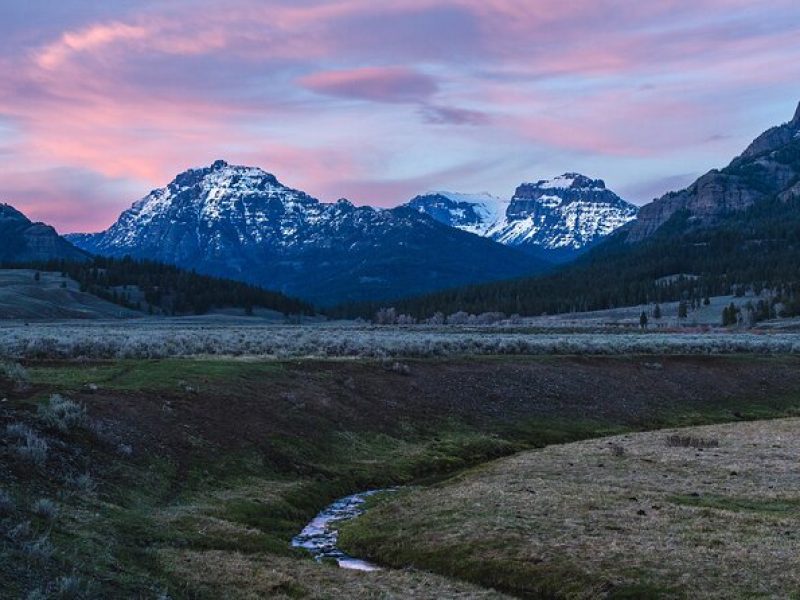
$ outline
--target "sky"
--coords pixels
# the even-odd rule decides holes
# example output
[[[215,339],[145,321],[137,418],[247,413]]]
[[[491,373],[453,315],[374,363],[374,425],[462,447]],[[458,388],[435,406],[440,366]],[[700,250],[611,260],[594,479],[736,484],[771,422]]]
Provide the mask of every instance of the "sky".
[[[126,207],[186,169],[210,164],[216,159],[265,168],[285,184],[329,202],[344,196],[359,205],[394,206],[428,190],[486,191],[508,199],[517,185],[574,170],[602,180],[622,197],[639,205],[686,185],[711,168],[723,166],[763,130],[791,119],[800,97],[800,4],[795,0],[371,0],[58,0],[0,0],[0,199],[64,232],[102,230]]]

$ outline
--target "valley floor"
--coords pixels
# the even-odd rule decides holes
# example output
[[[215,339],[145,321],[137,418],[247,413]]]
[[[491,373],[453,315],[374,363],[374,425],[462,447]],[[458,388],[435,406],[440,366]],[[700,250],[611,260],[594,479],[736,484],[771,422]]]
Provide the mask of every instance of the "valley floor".
[[[789,331],[667,328],[642,331],[637,328],[611,328],[591,320],[572,329],[552,325],[434,326],[380,326],[351,322],[319,322],[301,325],[276,324],[274,320],[220,315],[197,317],[171,318],[145,318],[129,320],[61,320],[30,322],[0,319],[0,359],[77,359],[84,360],[173,358],[198,356],[280,360],[296,358],[345,358],[349,359],[428,358],[482,356],[619,355],[800,354],[800,333]]]
[[[276,597],[353,598],[470,598],[533,594],[513,577],[550,585],[537,568],[576,544],[590,550],[609,537],[604,524],[619,525],[619,547],[607,556],[577,556],[564,574],[581,574],[576,595],[630,589],[635,582],[671,591],[649,567],[664,556],[624,545],[648,523],[669,533],[669,515],[725,509],[724,502],[743,502],[742,515],[765,512],[780,521],[793,511],[791,471],[770,471],[776,459],[749,428],[753,420],[800,415],[800,358],[792,356],[646,356],[630,355],[442,358],[387,360],[237,360],[231,359],[27,360],[23,368],[0,368],[0,563],[1,597],[242,598]],[[345,544],[383,564],[415,567],[357,574],[311,561],[303,552],[290,548],[289,541],[317,511],[338,496],[392,484],[410,488],[347,527]],[[629,432],[725,422],[742,422],[745,438],[760,445],[749,456],[767,460],[761,473],[747,461],[746,450],[733,450],[737,428],[695,434],[719,440],[719,448],[701,451],[665,445],[663,432],[644,438]],[[685,484],[671,501],[647,477],[679,469]],[[630,435],[608,443],[604,440],[522,454],[535,448],[614,434]],[[712,516],[705,538],[730,542],[723,518]],[[536,474],[535,456],[573,457],[571,469],[556,461]],[[624,572],[610,568],[634,549],[644,562]],[[771,472],[774,487],[754,509],[751,495]],[[776,421],[781,448],[791,452],[790,426]],[[451,551],[460,565],[485,565],[464,573],[440,557]],[[475,490],[491,491],[481,509],[468,502]],[[420,499],[441,492],[441,506],[421,508]],[[405,530],[395,517],[420,506]],[[662,567],[667,574],[686,560],[680,553]],[[503,485],[511,465],[519,465],[521,475]],[[620,506],[628,485],[638,500]],[[586,526],[585,514],[596,515],[597,528]],[[475,546],[470,527],[486,535]],[[629,477],[629,483],[614,483],[614,474]]]

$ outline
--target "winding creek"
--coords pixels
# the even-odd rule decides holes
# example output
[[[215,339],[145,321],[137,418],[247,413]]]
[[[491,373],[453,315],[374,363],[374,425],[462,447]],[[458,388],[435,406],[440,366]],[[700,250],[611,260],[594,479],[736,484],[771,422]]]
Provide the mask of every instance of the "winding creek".
[[[291,540],[291,546],[306,549],[311,553],[315,560],[332,559],[336,561],[341,568],[365,571],[373,571],[381,569],[377,565],[348,555],[337,546],[339,533],[336,527],[338,523],[351,520],[364,513],[363,505],[367,498],[379,493],[397,491],[394,489],[383,489],[363,492],[340,498],[329,505],[314,517],[312,521],[296,536]]]

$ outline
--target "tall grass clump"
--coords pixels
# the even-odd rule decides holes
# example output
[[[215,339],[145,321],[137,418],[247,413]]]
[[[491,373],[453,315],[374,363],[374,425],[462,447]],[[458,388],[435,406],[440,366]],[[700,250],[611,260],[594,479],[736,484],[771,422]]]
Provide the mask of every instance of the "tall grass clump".
[[[47,521],[54,521],[58,513],[58,508],[56,504],[53,500],[46,498],[40,498],[32,505],[32,512],[37,516]]]
[[[19,391],[22,391],[28,388],[30,384],[30,377],[26,369],[18,363],[10,362],[0,362],[0,378],[5,379],[13,384],[15,389]]]
[[[90,494],[96,490],[97,485],[89,473],[81,474],[67,477],[66,481],[66,485],[73,490],[79,493]]]
[[[45,533],[26,542],[22,546],[23,552],[32,560],[40,563],[44,563],[50,560],[54,553],[55,549],[49,537],[49,534]]]
[[[66,575],[58,578],[53,587],[53,597],[62,600],[68,600],[80,598],[84,595],[84,585],[82,579],[76,575]]]
[[[17,422],[7,425],[6,430],[6,435],[9,440],[13,442],[11,446],[13,453],[21,460],[25,462],[40,466],[46,462],[49,448],[46,440],[41,437],[33,430],[25,424]]]
[[[672,447],[703,448],[715,448],[719,447],[719,442],[717,439],[696,437],[692,436],[683,436],[675,434],[676,435],[671,435],[666,439],[667,446]]]
[[[88,422],[85,407],[58,394],[52,394],[47,403],[39,406],[38,411],[38,416],[45,426],[50,429],[56,430],[62,433],[68,433],[75,429],[85,427]]]
[[[15,503],[13,499],[10,494],[6,490],[0,489],[0,516],[6,516],[13,513],[15,509]]]

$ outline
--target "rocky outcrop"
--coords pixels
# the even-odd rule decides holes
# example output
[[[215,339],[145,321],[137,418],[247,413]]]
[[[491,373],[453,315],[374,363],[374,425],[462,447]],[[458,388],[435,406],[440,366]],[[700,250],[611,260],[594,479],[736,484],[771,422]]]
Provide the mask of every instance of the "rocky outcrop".
[[[640,208],[637,220],[630,226],[627,241],[640,242],[650,236],[678,212],[685,212],[696,225],[709,225],[730,212],[745,210],[760,200],[774,196],[784,200],[798,196],[798,179],[800,175],[800,165],[794,157],[800,155],[796,150],[800,150],[800,104],[792,120],[780,126],[772,128],[755,139],[747,149],[724,169],[710,171],[684,190],[670,193]]]
[[[33,223],[24,214],[7,204],[0,204],[0,261],[10,263],[17,262],[22,263],[55,260],[86,260],[88,255],[74,246],[58,235],[55,229],[43,223]]]

